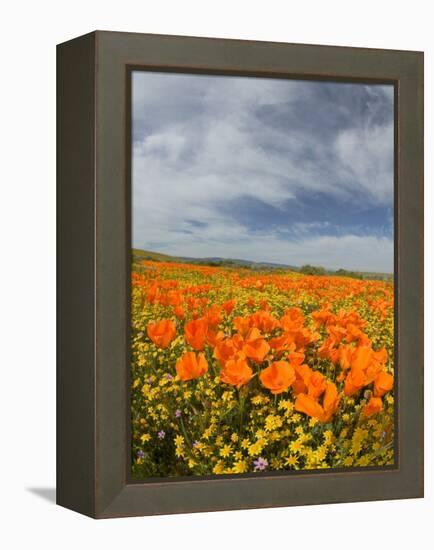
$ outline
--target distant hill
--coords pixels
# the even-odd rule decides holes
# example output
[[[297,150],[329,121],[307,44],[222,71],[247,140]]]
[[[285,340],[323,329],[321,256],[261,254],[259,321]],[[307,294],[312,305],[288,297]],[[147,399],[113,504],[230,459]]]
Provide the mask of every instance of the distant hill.
[[[193,257],[174,256],[156,252],[132,248],[133,262],[138,262],[144,260],[167,262],[186,263],[222,267],[242,267],[255,270],[278,269],[282,269],[303,272],[304,267],[313,267],[311,266],[298,267],[293,265],[268,262],[257,262],[241,259],[214,257],[197,258]],[[393,281],[393,274],[376,272],[349,271],[344,269],[334,270],[326,270],[323,268],[315,268],[320,270],[321,274],[313,272],[312,274],[318,274],[350,277],[364,279]]]
[[[286,269],[297,270],[297,267],[285,264],[265,262],[256,262],[247,260],[239,259],[216,257],[206,257],[202,258],[188,257],[180,257],[149,251],[132,248],[133,261],[150,260],[155,261],[172,262],[198,264],[200,265],[231,266],[244,267],[254,269]]]
[[[155,252],[138,249],[132,248],[133,259],[138,261],[143,260],[147,260],[167,262],[183,262],[186,260],[182,258]]]

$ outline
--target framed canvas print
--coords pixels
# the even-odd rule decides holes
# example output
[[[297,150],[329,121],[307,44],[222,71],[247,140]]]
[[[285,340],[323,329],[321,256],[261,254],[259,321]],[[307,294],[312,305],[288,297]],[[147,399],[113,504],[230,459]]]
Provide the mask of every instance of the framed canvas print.
[[[57,501],[61,505],[96,518],[418,497],[423,496],[423,53],[415,52],[107,32],[97,31],[58,46],[58,311]]]

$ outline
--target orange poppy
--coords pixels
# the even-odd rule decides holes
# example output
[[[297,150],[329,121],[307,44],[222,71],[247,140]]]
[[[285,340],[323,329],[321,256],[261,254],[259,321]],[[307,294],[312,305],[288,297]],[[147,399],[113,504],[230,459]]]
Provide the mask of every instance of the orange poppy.
[[[197,356],[195,352],[186,352],[178,360],[176,364],[176,369],[178,377],[182,380],[185,381],[197,378],[205,374],[208,370],[208,364],[203,353],[199,353]]]
[[[334,319],[334,317],[333,313],[326,309],[321,309],[323,310],[319,310],[312,312],[311,316],[317,326],[326,325]]]
[[[259,310],[250,316],[252,326],[257,328],[265,333],[269,333],[280,326],[279,321],[272,316],[268,311],[263,310]]]
[[[227,300],[222,306],[222,307],[228,316],[231,312],[232,312],[235,306],[235,300]]]
[[[231,359],[226,362],[224,367],[221,371],[220,376],[220,380],[225,383],[235,386],[239,388],[249,382],[253,375],[253,371],[252,370],[245,359],[241,358],[237,358],[235,359]]]
[[[387,359],[387,352],[384,348],[376,352],[369,346],[359,346],[353,350],[350,362],[351,368],[345,381],[344,391],[347,396],[351,396],[365,386],[370,384],[377,378],[384,368],[384,364]]]
[[[296,330],[301,329],[304,325],[305,320],[302,312],[300,308],[292,307],[294,308],[287,309],[284,316],[281,317],[280,322],[283,330],[287,332]]]
[[[209,325],[209,326],[214,327],[218,326],[222,319],[221,313],[221,309],[219,306],[214,304],[207,311],[205,315],[205,317]]]
[[[327,382],[326,390],[325,391],[323,401],[323,409],[324,413],[321,422],[328,422],[337,410],[339,405],[340,400],[340,396],[338,394],[336,386],[333,382]]]
[[[152,321],[148,323],[147,328],[147,333],[149,337],[156,346],[163,349],[167,348],[172,341],[176,335],[176,326],[174,321],[170,319],[165,319],[158,321]]]
[[[320,404],[312,397],[304,393],[301,393],[297,395],[294,407],[298,412],[301,412],[311,417],[315,418],[319,420],[322,418],[324,411]]]
[[[351,359],[354,351],[354,347],[347,345],[342,344],[338,349],[338,353],[337,354],[338,360],[340,367],[344,370],[348,370],[351,366]]]
[[[184,310],[181,306],[177,306],[174,308],[174,312],[178,319],[182,320],[185,318],[185,314]]]
[[[363,413],[365,417],[369,417],[378,413],[382,410],[383,405],[382,404],[382,399],[379,397],[371,397],[369,401],[364,407],[363,409]]]
[[[212,330],[208,329],[206,339],[209,345],[213,346],[214,347],[220,342],[224,339],[224,334],[222,331]]]
[[[296,379],[292,385],[292,388],[295,395],[297,395],[300,393],[306,393],[307,391],[308,383],[313,371],[307,364],[302,364],[296,363],[293,364],[295,371],[296,375]]]
[[[323,423],[329,422],[339,405],[340,400],[335,383],[327,382],[322,405],[322,407],[314,397],[301,393],[297,396],[295,404],[295,409],[321,421]]]
[[[258,329],[254,328],[249,331],[246,337],[245,346],[244,344],[243,350],[246,356],[251,359],[255,362],[258,363],[262,362],[270,350],[270,346],[266,341],[261,335]]]
[[[273,363],[262,371],[259,377],[262,384],[274,394],[279,394],[289,389],[289,388],[296,378],[294,367],[285,361],[278,361]]]
[[[310,376],[307,381],[308,395],[316,399],[323,394],[326,388],[326,380],[324,376],[319,372],[315,370]]]
[[[206,340],[208,328],[208,324],[205,318],[199,318],[186,323],[184,328],[186,341],[196,350],[203,350]]]
[[[240,335],[236,334],[231,338],[227,338],[220,341],[216,344],[214,351],[214,356],[219,362],[222,368],[228,360],[232,359],[236,356],[240,358],[246,358],[243,349],[244,341]]]
[[[382,397],[382,396],[393,388],[394,380],[394,376],[384,371],[380,372],[374,382],[374,396],[378,397]]]
[[[281,355],[285,351],[289,350],[294,351],[296,346],[292,339],[288,337],[288,335],[284,334],[270,339],[269,342],[270,347],[274,350],[277,355]]]
[[[238,316],[240,317],[235,317],[233,321],[234,326],[238,333],[240,333],[244,338],[249,331],[251,327],[251,321],[250,317],[242,317]]]

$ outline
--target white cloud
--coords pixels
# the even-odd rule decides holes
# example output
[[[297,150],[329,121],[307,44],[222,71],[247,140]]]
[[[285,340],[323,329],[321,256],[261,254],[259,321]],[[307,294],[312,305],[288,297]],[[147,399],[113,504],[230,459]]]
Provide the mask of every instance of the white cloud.
[[[313,88],[301,82],[266,79],[176,76],[176,82],[170,74],[135,73],[134,77],[133,222],[133,242],[135,246],[190,256],[221,256],[280,262],[321,264],[325,266],[389,271],[393,265],[393,245],[389,240],[372,236],[309,237],[325,225],[310,219],[292,226],[292,237],[299,236],[298,243],[283,238],[284,226],[279,233],[261,233],[241,223],[233,209],[225,208],[247,197],[281,210],[288,200],[296,200],[299,193],[321,193],[331,196],[362,201],[366,204],[391,206],[393,177],[391,154],[393,150],[393,130],[390,123],[381,124],[374,110],[362,118],[355,118],[353,125],[335,128],[332,139],[280,123],[278,115],[291,116],[307,101],[318,101]],[[378,88],[367,96],[374,107],[379,96],[391,92]],[[337,107],[337,116],[350,120],[352,113],[343,105]]]

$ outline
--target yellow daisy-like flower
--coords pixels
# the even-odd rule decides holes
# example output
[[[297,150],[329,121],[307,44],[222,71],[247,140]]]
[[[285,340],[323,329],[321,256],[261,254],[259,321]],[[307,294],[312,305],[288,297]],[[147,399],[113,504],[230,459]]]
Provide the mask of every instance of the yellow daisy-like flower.
[[[266,417],[265,422],[265,430],[269,432],[281,427],[283,425],[283,421],[281,417],[277,415],[273,415],[271,414]]]
[[[226,444],[220,450],[220,456],[224,457],[225,458],[229,457],[232,452],[232,450],[231,446]]]
[[[259,405],[263,403],[264,400],[262,396],[258,395],[251,398],[251,403],[255,405]]]
[[[177,435],[176,437],[175,435],[174,441],[176,446],[182,446],[184,443],[184,437],[181,435]]]
[[[232,469],[233,473],[244,473],[248,471],[248,465],[246,461],[242,459],[235,461]]]
[[[218,461],[213,468],[213,473],[218,475],[223,473],[225,469],[225,465],[223,461]]]
[[[290,456],[286,458],[285,462],[287,466],[293,467],[297,466],[298,462],[298,458],[296,456],[292,455],[290,455]]]
[[[297,440],[292,442],[291,442],[289,446],[290,450],[294,453],[300,453],[303,447],[303,443],[301,441]]]

